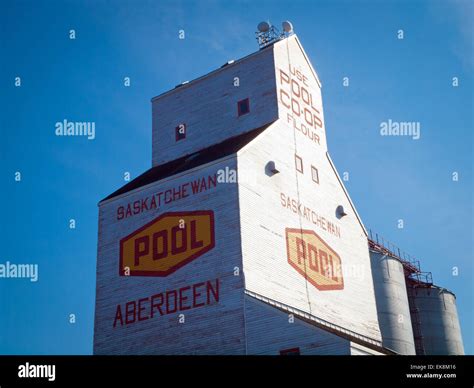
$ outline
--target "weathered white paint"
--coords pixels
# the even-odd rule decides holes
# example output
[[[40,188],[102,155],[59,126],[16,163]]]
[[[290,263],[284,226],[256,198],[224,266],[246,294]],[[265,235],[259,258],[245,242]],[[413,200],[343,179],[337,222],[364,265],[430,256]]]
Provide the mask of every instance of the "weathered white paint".
[[[211,174],[225,167],[236,168],[236,159],[229,157],[188,172],[174,176],[104,202],[99,206],[99,225],[94,350],[96,354],[244,354],[243,297],[243,276],[234,276],[234,267],[241,267],[240,234],[239,236],[237,185],[230,183],[217,184],[217,188],[165,205],[156,211],[149,211],[118,221],[116,215],[117,207],[178,185],[187,181]],[[216,247],[167,277],[119,276],[119,240],[167,211],[213,210],[215,218]],[[220,278],[220,302],[216,304],[185,311],[185,324],[178,323],[178,314],[162,315],[126,326],[112,328],[117,305],[168,290],[172,290],[215,278]]]
[[[232,137],[267,124],[277,119],[277,113],[273,49],[269,48],[257,52],[205,76],[153,99],[152,104],[152,156],[153,166],[167,162],[202,149]],[[250,105],[250,113],[238,117],[237,102],[249,97]],[[187,127],[187,139],[175,141],[175,128],[181,123],[185,123]],[[234,86],[235,77],[239,78],[239,86]]]
[[[170,92],[153,99],[153,166],[172,160],[269,123],[274,122],[268,129],[235,155],[137,189],[104,202],[100,205],[94,350],[95,354],[274,354],[279,348],[299,340],[308,354],[351,354],[351,345],[349,341],[301,322],[291,330],[280,321],[281,313],[251,301],[244,307],[245,289],[294,307],[339,327],[376,341],[381,340],[377,317],[371,271],[365,231],[328,157],[319,81],[295,35],[244,59]],[[167,277],[122,277],[118,276],[119,240],[164,212],[186,210],[214,210],[216,223],[216,244],[215,248]],[[176,315],[163,316],[119,328],[112,328],[116,305],[217,277],[221,279],[220,302],[215,305],[187,311],[185,324],[179,324]],[[287,262],[285,232],[286,227],[314,230],[340,255],[344,271],[344,290],[319,291]],[[238,169],[239,184],[221,184],[215,189],[171,203],[155,211],[146,212],[118,221],[116,215],[117,207],[198,177],[207,175],[225,167]],[[312,93],[314,107],[319,111],[322,127],[314,130],[320,141],[314,141],[288,124],[287,109],[279,99],[279,69],[289,69],[290,64],[307,76],[308,90]],[[301,202],[338,227],[341,236],[331,233],[281,205],[281,193]],[[237,101],[250,97],[250,114],[237,117]],[[175,142],[175,127],[183,122],[187,125],[187,139]],[[295,171],[295,152],[303,159],[304,175]],[[274,161],[280,173],[270,176],[265,166],[270,161]],[[337,205],[343,205],[348,215],[339,220],[335,215]],[[311,164],[319,170],[319,185],[311,179]],[[240,87],[233,87],[234,76],[240,77]],[[239,277],[234,275],[235,267],[244,268]],[[299,338],[307,334],[311,339],[307,341]]]
[[[316,144],[287,124],[285,108],[279,103],[280,120],[273,124],[260,136],[238,153],[238,165],[239,179],[244,179],[248,175],[256,175],[256,180],[239,184],[239,194],[242,235],[242,247],[246,289],[292,306],[364,336],[380,341],[381,337],[377,315],[370,262],[365,232],[339,180],[333,170],[326,153],[324,127],[317,132],[322,140],[320,145]],[[319,291],[288,264],[286,250],[285,227],[315,230],[340,256],[344,272],[344,290]],[[274,45],[276,70],[288,68],[288,57],[294,67],[301,70],[310,79],[312,72],[297,39],[293,36]],[[307,206],[339,227],[342,236],[336,236],[316,226],[312,222],[281,206],[280,192]],[[309,82],[316,107],[322,107],[318,82],[314,78]],[[265,164],[273,160],[280,173],[272,176],[265,174]],[[295,153],[302,157],[304,168],[303,175],[295,170]],[[319,185],[311,180],[311,164],[319,170]],[[342,205],[348,214],[339,220],[335,215],[337,205]]]
[[[280,351],[288,349],[299,348],[301,355],[351,355],[351,342],[348,340],[304,322],[296,318],[290,322],[288,314],[287,314],[250,297],[246,296],[245,301],[245,311],[247,354],[252,355],[279,355]]]

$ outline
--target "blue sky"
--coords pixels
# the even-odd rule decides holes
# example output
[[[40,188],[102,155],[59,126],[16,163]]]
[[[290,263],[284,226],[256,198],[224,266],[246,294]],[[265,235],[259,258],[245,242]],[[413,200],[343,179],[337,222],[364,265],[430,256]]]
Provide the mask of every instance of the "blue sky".
[[[435,1],[273,1],[180,1],[2,1],[0,21],[1,132],[0,159],[2,217],[0,223],[3,249],[0,262],[39,264],[39,281],[0,279],[0,354],[90,354],[92,349],[97,231],[97,202],[125,183],[122,176],[127,170],[134,178],[151,166],[151,98],[185,80],[192,79],[256,50],[255,27],[260,20],[269,20],[279,26],[282,20],[290,19],[323,83],[323,100],[330,153],[340,173],[348,171],[351,179],[345,184],[365,224],[421,260],[423,270],[432,272],[435,283],[456,292],[466,353],[474,354],[473,257],[473,67],[473,7],[469,2]],[[54,136],[55,122],[64,120],[96,122],[96,140]],[[379,136],[380,122],[388,120],[421,122],[421,139]],[[76,40],[69,40],[69,29],[76,30]],[[69,229],[69,219],[76,219],[76,230]],[[186,39],[178,40],[179,29],[185,30]],[[452,77],[459,77],[459,87],[452,87]],[[129,76],[132,86],[124,87],[123,78]],[[16,170],[22,173],[21,183],[14,180]],[[76,324],[69,323],[69,314],[76,314]],[[453,183],[452,172],[459,172],[459,181]],[[396,39],[399,30],[404,29],[404,40]],[[21,77],[21,87],[14,87],[15,77]],[[397,229],[398,219],[404,219],[404,229]],[[459,267],[459,276],[451,274],[454,266]],[[350,84],[344,88],[342,81],[347,75]]]

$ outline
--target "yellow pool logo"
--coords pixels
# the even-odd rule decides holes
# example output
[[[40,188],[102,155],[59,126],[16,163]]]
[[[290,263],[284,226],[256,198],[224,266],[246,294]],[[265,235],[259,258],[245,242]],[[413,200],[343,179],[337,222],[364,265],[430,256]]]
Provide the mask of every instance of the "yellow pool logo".
[[[214,215],[213,211],[188,211],[186,212],[169,212],[161,215],[124,238],[120,242],[120,254],[119,275],[124,276],[156,276],[163,277],[171,274],[215,247]]]
[[[319,290],[342,290],[344,287],[341,258],[325,241],[312,230],[286,228],[287,258],[290,265],[313,285]]]

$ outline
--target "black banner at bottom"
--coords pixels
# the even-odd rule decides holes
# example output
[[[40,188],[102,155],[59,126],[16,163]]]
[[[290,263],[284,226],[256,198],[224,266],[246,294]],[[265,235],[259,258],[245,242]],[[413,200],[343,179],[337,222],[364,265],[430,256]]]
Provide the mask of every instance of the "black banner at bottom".
[[[34,385],[63,387],[93,385],[104,383],[108,386],[114,385],[131,387],[167,385],[178,386],[203,383],[215,385],[240,384],[250,387],[263,382],[266,388],[271,383],[300,385],[304,382],[313,386],[335,386],[342,387],[348,384],[368,384],[378,386],[459,386],[474,387],[474,365],[472,356],[327,356],[128,356],[0,356],[0,388]]]

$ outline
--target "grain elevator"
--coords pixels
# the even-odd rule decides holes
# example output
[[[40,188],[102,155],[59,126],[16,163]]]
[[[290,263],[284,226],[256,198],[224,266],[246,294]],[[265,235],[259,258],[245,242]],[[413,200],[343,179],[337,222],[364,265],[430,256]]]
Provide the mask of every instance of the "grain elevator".
[[[257,35],[259,50],[241,59],[228,62],[205,76],[182,84],[152,99],[152,168],[99,202],[99,218],[94,354],[312,354],[317,355],[462,353],[462,343],[454,296],[451,292],[418,279],[421,272],[369,236],[328,153],[320,81],[290,23],[284,21],[282,32],[265,22],[259,24]]]

